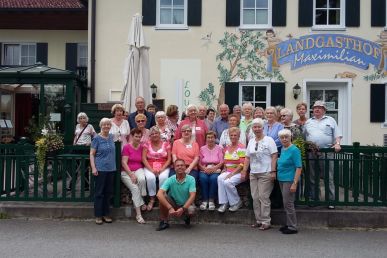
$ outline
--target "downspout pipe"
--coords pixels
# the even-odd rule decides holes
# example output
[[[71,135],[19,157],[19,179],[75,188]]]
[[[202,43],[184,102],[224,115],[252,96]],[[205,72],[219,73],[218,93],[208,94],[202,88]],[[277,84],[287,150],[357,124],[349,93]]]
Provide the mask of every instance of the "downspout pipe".
[[[95,55],[96,35],[96,0],[91,0],[92,4],[91,9],[91,33],[90,38],[91,36],[90,53],[90,101],[91,103],[95,103]]]

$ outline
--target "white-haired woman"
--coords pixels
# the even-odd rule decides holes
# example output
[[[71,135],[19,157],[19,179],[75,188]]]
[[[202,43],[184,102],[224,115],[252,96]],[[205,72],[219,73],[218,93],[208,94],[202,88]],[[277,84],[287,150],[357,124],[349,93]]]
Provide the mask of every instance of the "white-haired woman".
[[[244,103],[242,106],[242,113],[244,117],[240,122],[239,129],[246,135],[247,132],[250,126],[253,119],[253,107],[251,103]]]
[[[167,117],[165,112],[163,111],[158,111],[155,115],[156,122],[156,126],[159,128],[161,139],[163,142],[167,142],[171,143],[172,132],[171,131],[168,127],[166,123]]]
[[[282,146],[277,133],[285,127],[282,124],[277,121],[278,120],[277,115],[277,109],[274,107],[270,106],[266,108],[265,113],[265,114],[267,121],[264,125],[264,129],[263,133],[267,136],[271,137],[275,141],[278,151],[279,153]]]
[[[77,124],[75,130],[75,136],[73,141],[73,145],[77,145],[90,146],[92,138],[96,135],[96,133],[94,128],[91,124],[87,124],[89,119],[86,113],[82,112],[80,112],[77,116]]]
[[[220,175],[219,175],[217,179],[218,183],[218,197],[220,206],[217,212],[224,213],[229,206],[229,211],[236,211],[242,206],[242,202],[236,188],[237,185],[245,180],[241,177],[241,172],[243,168],[245,156],[245,145],[239,142],[240,133],[240,129],[237,127],[231,127],[228,131],[231,142],[224,150],[224,168]]]
[[[271,223],[271,219],[270,215],[271,209],[270,195],[273,189],[274,183],[276,176],[277,148],[274,141],[271,137],[265,136],[263,132],[264,124],[263,119],[257,118],[252,121],[252,129],[255,135],[255,137],[249,141],[246,152],[246,157],[242,174],[242,178],[246,178],[249,165],[250,167],[250,186],[256,223],[251,226],[255,228],[257,227],[261,230],[266,230],[270,228]]]
[[[292,134],[292,141],[297,138],[302,137],[301,131],[299,127],[299,126],[292,122],[293,117],[293,113],[291,109],[287,108],[283,108],[280,112],[281,122],[283,124],[284,128],[290,130]]]
[[[194,105],[192,104],[187,106],[186,110],[186,114],[187,116],[184,120],[180,122],[179,126],[175,134],[175,140],[179,139],[182,137],[181,130],[183,126],[188,125],[189,125],[192,131],[192,136],[191,134],[192,140],[193,140],[197,142],[199,146],[199,148],[205,145],[206,140],[205,136],[208,130],[208,129],[204,121],[197,118],[198,108]]]
[[[102,118],[99,124],[101,129],[100,133],[95,136],[91,143],[90,156],[90,164],[92,169],[92,173],[95,177],[95,186],[94,209],[96,220],[96,224],[100,225],[104,222],[109,223],[113,222],[110,216],[110,200],[113,193],[114,173],[116,170],[116,160],[114,138],[109,132],[112,126],[111,118]]]
[[[277,173],[277,177],[281,190],[284,207],[286,214],[286,225],[282,226],[279,230],[284,234],[293,234],[297,233],[297,222],[295,209],[294,205],[295,197],[295,193],[297,189],[297,185],[300,179],[302,168],[301,152],[296,146],[292,144],[291,139],[292,135],[291,131],[287,129],[284,129],[278,132],[282,145],[282,151],[279,159],[278,160]]]
[[[110,131],[110,132],[114,137],[114,141],[120,141],[121,143],[121,148],[127,144],[130,132],[130,127],[128,121],[129,120],[124,119],[124,111],[125,113],[124,107],[120,104],[116,104],[112,106],[111,113],[113,114],[113,118],[111,119],[112,125]]]
[[[160,178],[159,179],[160,188],[169,175],[169,167],[171,163],[171,149],[169,141],[162,141],[160,130],[157,126],[153,126],[150,130],[150,139],[144,146],[142,153],[142,161],[145,167],[144,171],[147,183],[147,187],[150,198],[147,208],[148,211],[152,210],[154,205],[157,187],[156,184],[156,177]]]

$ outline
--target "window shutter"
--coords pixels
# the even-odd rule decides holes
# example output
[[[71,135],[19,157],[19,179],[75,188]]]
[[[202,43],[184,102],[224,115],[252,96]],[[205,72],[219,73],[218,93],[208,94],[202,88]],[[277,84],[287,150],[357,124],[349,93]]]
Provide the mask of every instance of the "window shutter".
[[[348,27],[359,27],[360,25],[360,0],[346,0],[346,6],[345,4],[346,11],[345,9],[346,14],[345,16],[346,22],[345,20],[346,24],[344,24]]]
[[[271,83],[271,106],[276,106],[278,105],[285,106],[285,83]]]
[[[272,25],[275,26],[286,26],[286,19],[287,1],[285,0],[273,0],[272,5]]]
[[[0,41],[0,65],[4,65],[2,64],[4,63],[2,57],[3,51],[2,44]]]
[[[313,25],[313,0],[299,0],[298,13],[298,26],[301,27],[312,27]]]
[[[234,105],[239,105],[239,83],[237,82],[226,82],[225,85],[225,105],[226,103],[229,107],[231,111]]]
[[[78,47],[77,43],[66,43],[66,70],[75,71],[76,71],[77,65],[77,53]]]
[[[386,100],[385,97],[385,93],[386,85],[384,84],[371,84],[370,105],[370,122],[385,122],[385,112],[386,112],[385,108],[385,104]]]
[[[143,18],[142,23],[144,26],[155,26],[156,24],[156,0],[142,0],[142,14]]]
[[[240,0],[227,0],[226,3],[226,26],[240,26]]]
[[[40,62],[45,65],[48,65],[48,43],[37,43],[36,46],[36,62]]]
[[[371,3],[371,26],[376,27],[384,27],[386,24],[386,1],[384,0],[372,0]]]
[[[188,0],[188,13],[187,22],[188,26],[201,26],[202,14],[202,0]]]

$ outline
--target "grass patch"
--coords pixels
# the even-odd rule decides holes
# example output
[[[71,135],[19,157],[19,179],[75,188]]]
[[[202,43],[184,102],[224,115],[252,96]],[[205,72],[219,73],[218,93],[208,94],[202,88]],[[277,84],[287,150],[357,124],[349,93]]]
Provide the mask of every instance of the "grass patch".
[[[4,213],[0,213],[0,219],[8,219],[11,218],[7,215],[9,214]]]

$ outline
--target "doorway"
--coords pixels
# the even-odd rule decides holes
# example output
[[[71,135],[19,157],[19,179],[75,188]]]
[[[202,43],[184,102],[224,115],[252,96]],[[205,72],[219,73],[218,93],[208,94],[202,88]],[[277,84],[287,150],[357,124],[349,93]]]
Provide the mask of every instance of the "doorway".
[[[304,100],[308,106],[308,113],[309,117],[312,117],[312,107],[315,101],[320,100],[325,101],[327,108],[326,115],[333,117],[336,121],[343,135],[342,142],[344,144],[351,144],[351,91],[352,81],[347,79],[340,79],[336,80],[304,80]]]

